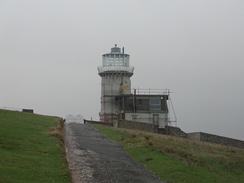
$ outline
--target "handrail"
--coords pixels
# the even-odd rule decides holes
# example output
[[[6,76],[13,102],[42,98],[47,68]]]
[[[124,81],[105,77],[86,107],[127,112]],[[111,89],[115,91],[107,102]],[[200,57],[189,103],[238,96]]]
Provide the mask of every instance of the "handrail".
[[[134,69],[134,67],[119,66],[104,66],[106,67],[101,66],[99,68],[98,66],[98,71],[99,73],[113,71],[122,71],[126,72],[133,73]]]
[[[143,94],[148,95],[152,94],[153,95],[158,95],[156,94],[161,95],[163,94],[164,95],[169,95],[171,93],[169,89],[152,89],[148,88],[150,89],[133,89],[131,92],[131,93],[136,94]]]

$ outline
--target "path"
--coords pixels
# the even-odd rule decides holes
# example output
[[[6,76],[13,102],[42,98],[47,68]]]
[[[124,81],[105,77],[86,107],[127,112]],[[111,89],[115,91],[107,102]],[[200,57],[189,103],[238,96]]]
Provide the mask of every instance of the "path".
[[[69,165],[72,170],[72,177],[75,183],[81,182],[94,183],[160,183],[159,179],[144,169],[144,167],[133,161],[123,150],[121,146],[107,139],[102,135],[93,126],[71,123],[66,124],[65,131],[65,139],[67,155]]]

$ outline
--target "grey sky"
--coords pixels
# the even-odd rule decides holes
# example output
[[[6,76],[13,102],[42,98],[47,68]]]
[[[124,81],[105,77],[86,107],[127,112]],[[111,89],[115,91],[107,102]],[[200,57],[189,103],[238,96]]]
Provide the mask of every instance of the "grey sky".
[[[120,46],[125,46],[126,50],[131,56],[131,65],[135,66],[135,73],[132,79],[132,87],[138,88],[169,88],[173,91],[172,97],[179,121],[179,126],[186,131],[203,131],[237,138],[244,139],[244,86],[243,82],[244,72],[244,1],[238,0],[108,0],[0,0],[0,106],[33,108],[39,113],[57,115],[61,115],[81,113],[87,118],[97,118],[100,107],[100,78],[97,73],[97,66],[101,64],[101,55],[109,50],[116,43]]]

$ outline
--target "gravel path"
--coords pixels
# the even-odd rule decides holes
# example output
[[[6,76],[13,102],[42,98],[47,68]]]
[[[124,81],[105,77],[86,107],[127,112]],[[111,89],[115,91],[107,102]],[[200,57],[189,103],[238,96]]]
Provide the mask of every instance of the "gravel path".
[[[82,182],[87,183],[162,183],[159,179],[144,169],[144,167],[133,161],[123,150],[121,146],[107,139],[102,135],[98,131],[98,130],[88,125],[77,124],[73,123],[65,123],[65,143],[66,147],[67,157],[71,171],[73,180],[74,183]]]

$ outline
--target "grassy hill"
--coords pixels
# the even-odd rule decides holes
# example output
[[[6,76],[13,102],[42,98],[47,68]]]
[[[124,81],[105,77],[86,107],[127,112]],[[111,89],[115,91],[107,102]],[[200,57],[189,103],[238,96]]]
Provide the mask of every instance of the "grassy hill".
[[[60,138],[55,137],[55,128],[59,123],[59,119],[55,117],[50,117],[26,113],[3,110],[0,110],[0,183],[41,183],[65,183],[70,182],[70,179],[66,162],[64,157],[63,148]]]
[[[120,143],[131,157],[143,164],[148,169],[160,177],[163,181],[167,181],[167,183],[236,183],[244,182],[244,150],[236,148],[213,144],[193,141],[185,139],[139,131],[114,128],[100,125],[95,125],[104,135],[111,139]]]

